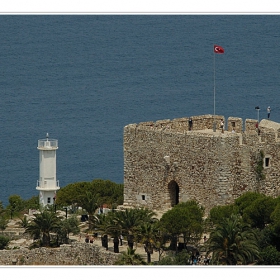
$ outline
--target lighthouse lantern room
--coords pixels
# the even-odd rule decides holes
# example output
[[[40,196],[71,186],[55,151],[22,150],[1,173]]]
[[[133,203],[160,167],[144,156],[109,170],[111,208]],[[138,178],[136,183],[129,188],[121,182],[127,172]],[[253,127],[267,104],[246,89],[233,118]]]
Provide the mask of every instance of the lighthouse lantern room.
[[[37,185],[36,189],[40,191],[39,198],[40,205],[44,206],[51,205],[55,203],[56,195],[56,191],[61,188],[59,186],[59,181],[56,180],[56,151],[58,148],[58,140],[53,139],[49,139],[49,136],[47,132],[46,139],[42,139],[38,140],[38,145],[37,149],[39,150],[39,180],[37,181]]]

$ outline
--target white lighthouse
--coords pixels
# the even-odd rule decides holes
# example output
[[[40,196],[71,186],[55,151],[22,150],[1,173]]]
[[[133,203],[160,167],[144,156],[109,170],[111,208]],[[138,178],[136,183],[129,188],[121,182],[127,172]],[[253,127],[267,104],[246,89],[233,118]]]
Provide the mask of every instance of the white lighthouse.
[[[60,189],[59,185],[59,181],[56,180],[56,151],[58,148],[58,140],[53,139],[49,139],[49,136],[47,132],[46,139],[42,139],[38,140],[38,145],[37,149],[39,150],[39,180],[37,181],[37,185],[36,189],[40,191],[39,198],[40,205],[45,206],[54,204],[57,190]]]

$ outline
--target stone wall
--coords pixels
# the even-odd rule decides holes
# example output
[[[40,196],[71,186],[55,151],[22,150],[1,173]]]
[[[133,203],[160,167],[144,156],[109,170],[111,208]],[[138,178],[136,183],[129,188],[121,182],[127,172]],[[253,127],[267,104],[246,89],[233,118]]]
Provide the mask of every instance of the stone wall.
[[[280,154],[278,132],[280,124],[265,120],[258,124],[261,132],[259,136],[255,127],[257,120],[246,120],[244,132],[242,119],[232,117],[228,118],[226,131],[222,134],[218,124],[215,131],[213,123],[219,124],[223,116],[204,115],[192,117],[193,123],[192,131],[189,129],[188,118],[176,119],[172,121],[168,120],[127,125],[124,129],[124,206],[137,207],[147,207],[154,210],[166,211],[179,202],[195,199],[208,210],[214,206],[232,203],[238,196],[247,191],[259,191],[272,196],[280,195],[280,179],[277,175],[280,169]],[[269,159],[269,166],[264,167],[266,178],[262,183],[258,181],[255,167],[261,150],[265,152],[265,160]]]
[[[24,248],[20,249],[6,250],[0,250],[0,265],[49,265],[47,266],[60,265],[60,266],[67,265],[113,265],[119,255],[111,252],[102,250],[96,245],[88,243],[74,243],[70,245],[63,245],[58,248],[47,248],[43,247],[30,250]]]

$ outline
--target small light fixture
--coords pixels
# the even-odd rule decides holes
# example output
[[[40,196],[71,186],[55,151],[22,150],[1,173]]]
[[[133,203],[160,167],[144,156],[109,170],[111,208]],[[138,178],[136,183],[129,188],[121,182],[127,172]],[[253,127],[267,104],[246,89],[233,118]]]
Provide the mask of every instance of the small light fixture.
[[[170,163],[170,156],[164,156],[164,159],[169,166]]]

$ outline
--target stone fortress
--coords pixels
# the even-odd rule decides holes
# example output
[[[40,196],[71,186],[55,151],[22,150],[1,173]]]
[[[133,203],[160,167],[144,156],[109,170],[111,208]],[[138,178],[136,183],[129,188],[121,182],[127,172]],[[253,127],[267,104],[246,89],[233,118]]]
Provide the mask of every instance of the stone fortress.
[[[220,126],[221,118],[226,124],[224,116],[210,115],[198,116],[152,122],[144,122],[137,124],[130,124],[124,127],[124,207],[146,207],[153,210],[165,212],[180,202],[191,200],[197,200],[208,212],[213,206],[230,204],[246,191],[257,191],[273,197],[280,196],[280,124],[266,119],[261,120],[258,126],[259,130],[256,129],[257,120],[251,119],[246,119],[244,128],[242,118],[231,117],[227,118],[227,129],[222,133]],[[260,161],[262,161],[261,173],[266,177],[261,179],[256,168]],[[192,119],[192,129],[189,128],[189,119]]]

